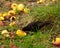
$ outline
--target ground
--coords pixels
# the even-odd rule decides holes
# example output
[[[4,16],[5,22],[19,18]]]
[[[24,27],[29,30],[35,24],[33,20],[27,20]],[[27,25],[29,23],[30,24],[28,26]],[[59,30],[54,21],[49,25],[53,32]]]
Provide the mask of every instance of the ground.
[[[56,37],[60,37],[60,10],[59,12],[60,8],[60,1],[58,0],[55,1],[49,0],[46,1],[46,0],[45,1],[45,2],[38,4],[37,4],[36,0],[35,2],[31,2],[27,0],[1,0],[0,3],[0,12],[3,13],[8,11],[11,10],[10,6],[9,5],[13,3],[16,3],[21,4],[19,3],[26,4],[24,5],[30,9],[30,13],[27,14],[23,13],[15,15],[17,16],[16,23],[17,24],[13,27],[11,27],[7,24],[9,24],[9,21],[3,21],[8,25],[2,26],[0,26],[0,47],[3,46],[7,47],[5,48],[10,48],[10,45],[13,44],[16,46],[18,47],[16,48],[57,48],[53,45],[52,40],[56,38]],[[17,29],[21,29],[25,26],[27,26],[30,22],[34,21],[38,21],[36,20],[43,21],[49,21],[53,23],[47,26],[45,26],[39,30],[38,29],[36,33],[34,32],[30,33],[32,32],[30,30],[28,35],[27,33],[27,35],[23,37],[21,37],[17,36],[16,34],[14,39],[6,38],[5,37],[1,35],[1,31],[6,29],[10,32],[16,32]]]

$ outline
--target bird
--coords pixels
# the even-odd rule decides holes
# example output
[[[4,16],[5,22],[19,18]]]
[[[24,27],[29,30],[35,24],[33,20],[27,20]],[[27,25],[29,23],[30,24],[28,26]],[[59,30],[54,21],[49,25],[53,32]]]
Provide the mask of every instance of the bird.
[[[24,31],[34,31],[35,32],[45,26],[51,24],[51,21],[34,21],[30,23],[26,26],[21,29]]]

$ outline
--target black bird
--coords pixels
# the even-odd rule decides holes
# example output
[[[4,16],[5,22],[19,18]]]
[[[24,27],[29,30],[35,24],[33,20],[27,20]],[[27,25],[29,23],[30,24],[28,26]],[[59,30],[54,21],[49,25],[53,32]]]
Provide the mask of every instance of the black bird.
[[[40,29],[46,25],[48,25],[52,23],[49,21],[44,21],[42,22],[38,21],[34,21],[36,22],[32,22],[28,24],[28,25],[21,29],[24,31],[34,31],[35,32]]]

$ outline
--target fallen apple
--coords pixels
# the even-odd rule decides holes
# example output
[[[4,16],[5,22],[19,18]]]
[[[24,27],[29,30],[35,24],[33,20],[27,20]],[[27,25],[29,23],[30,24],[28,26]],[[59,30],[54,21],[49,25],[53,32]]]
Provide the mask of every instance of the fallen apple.
[[[60,38],[56,38],[56,42],[59,42],[60,44]]]
[[[40,4],[38,3],[42,3],[46,0],[38,0],[37,3]]]
[[[59,47],[60,45],[60,43],[55,41],[54,44],[54,46]]]
[[[1,21],[0,22],[0,26],[4,26],[5,24],[5,22]]]
[[[5,46],[1,46],[1,48],[5,48]]]
[[[14,32],[10,32],[11,35],[14,35]]]
[[[17,35],[21,37],[28,35],[27,34],[27,33],[23,31],[18,29],[16,32]]]
[[[2,12],[1,14],[0,12],[0,17],[3,16]]]
[[[16,37],[13,35],[12,34],[11,39],[14,39]]]
[[[8,37],[9,39],[10,35],[8,34],[4,34],[4,37]]]
[[[12,3],[11,6],[12,9],[15,10],[17,9],[18,5],[17,3]]]
[[[16,12],[14,10],[10,10],[9,12],[8,10],[8,14],[12,15],[16,15]]]
[[[10,16],[10,21],[15,21],[16,19],[15,15],[14,17],[13,15],[11,18]]]
[[[9,20],[11,16],[5,16],[5,20]]]
[[[5,17],[0,17],[0,21],[1,19],[3,22],[4,18]]]
[[[12,48],[16,48],[18,47],[14,45]]]
[[[12,43],[9,44],[10,48],[11,48],[15,45]]]
[[[18,10],[21,11],[23,11],[24,7],[25,7],[24,4],[19,4],[18,6]]]
[[[26,8],[24,8],[24,13],[29,13],[30,11],[30,9]]]

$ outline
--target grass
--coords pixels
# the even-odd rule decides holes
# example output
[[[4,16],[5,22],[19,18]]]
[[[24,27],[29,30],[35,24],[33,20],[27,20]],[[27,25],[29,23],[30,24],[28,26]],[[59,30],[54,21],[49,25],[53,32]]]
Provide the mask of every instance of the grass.
[[[10,43],[14,43],[14,45],[16,45],[18,48],[55,48],[54,45],[52,44],[52,40],[53,38],[58,37],[60,31],[60,5],[54,4],[53,5],[51,4],[51,5],[46,6],[44,5],[44,6],[41,5],[41,6],[40,5],[36,7],[36,6],[35,7],[32,7],[32,9],[31,12],[28,15],[31,16],[34,20],[44,21],[44,20],[47,20],[47,21],[50,20],[53,21],[53,26],[49,30],[48,27],[46,27],[40,30],[37,30],[37,32],[36,33],[33,33],[33,35],[31,35],[32,33],[29,33],[27,36],[24,37],[18,37],[18,36],[15,36],[16,38],[15,39],[4,38],[4,37],[1,37],[1,34],[0,34],[0,46],[5,45],[6,46],[6,48],[11,48],[9,46]],[[0,32],[5,29],[8,29],[8,30],[13,32],[13,31],[16,31],[19,28],[19,25],[16,25],[14,27],[10,27],[10,26],[0,26]],[[18,0],[18,1],[27,2],[25,0]],[[23,16],[24,19],[24,16],[23,15],[19,15],[19,16]],[[24,23],[25,20],[22,21]],[[7,10],[3,8],[4,10]],[[20,19],[18,21],[19,22]],[[20,17],[20,18],[22,18]],[[52,34],[54,34],[52,35]],[[60,3],[59,3],[60,4]],[[30,6],[31,7],[31,6]],[[2,10],[1,10],[2,11]],[[26,16],[26,15],[25,15]],[[25,17],[26,18],[26,17]],[[47,29],[47,30],[46,29]],[[52,37],[52,38],[51,38]]]
[[[3,41],[3,44],[2,45],[7,45],[12,42],[20,48],[21,47],[21,48],[37,48],[38,47],[38,48],[48,48],[49,47],[49,48],[52,48],[52,46],[49,45],[49,38],[50,38],[50,33],[48,34],[48,33],[43,34],[41,32],[39,32],[31,36],[31,35],[29,35],[22,38],[17,38],[17,39],[10,40],[8,41],[8,39],[1,40]],[[8,48],[8,46],[7,47]],[[49,46],[48,45],[49,45]]]
[[[60,13],[59,8],[60,10],[60,7],[57,5],[50,5],[48,6],[41,6],[35,7],[31,13],[30,12],[30,16],[36,17],[40,18],[38,19],[41,20],[49,18],[50,16],[55,17],[59,17]]]

